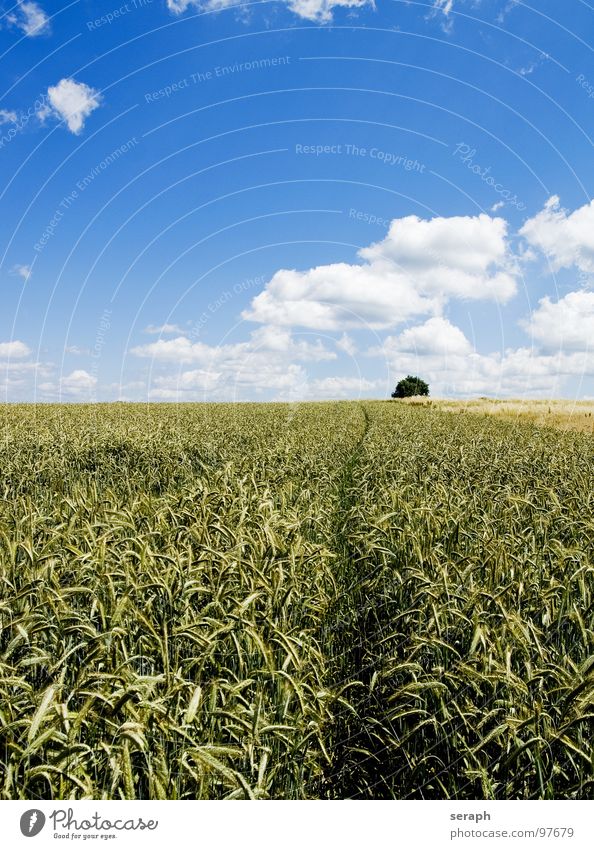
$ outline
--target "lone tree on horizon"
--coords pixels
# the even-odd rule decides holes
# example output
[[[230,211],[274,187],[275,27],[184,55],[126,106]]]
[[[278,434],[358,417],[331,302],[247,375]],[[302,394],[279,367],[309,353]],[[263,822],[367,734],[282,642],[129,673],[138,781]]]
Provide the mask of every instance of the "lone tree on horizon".
[[[408,375],[407,377],[399,381],[391,397],[398,399],[415,396],[429,396],[429,385],[419,377]]]

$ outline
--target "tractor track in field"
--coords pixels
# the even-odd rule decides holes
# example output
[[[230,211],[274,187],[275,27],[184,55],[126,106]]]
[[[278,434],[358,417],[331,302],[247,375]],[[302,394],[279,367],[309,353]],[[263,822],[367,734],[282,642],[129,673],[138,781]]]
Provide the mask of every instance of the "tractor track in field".
[[[352,542],[351,528],[353,520],[352,512],[357,500],[354,478],[356,469],[359,465],[363,448],[371,427],[371,421],[366,405],[360,404],[364,419],[362,434],[344,464],[339,476],[337,502],[330,540],[330,547],[337,554],[336,567],[338,591],[327,612],[327,625],[322,629],[324,641],[330,648],[331,679],[328,685],[335,690],[342,690],[349,684],[357,685],[357,679],[362,668],[366,642],[365,631],[363,626],[365,598],[362,587],[371,575],[358,571],[357,552]],[[334,734],[335,740],[332,750],[332,762],[326,771],[322,796],[329,798],[344,798],[344,792],[350,783],[348,775],[342,766],[348,743],[352,738],[352,724],[345,724],[346,714],[352,713],[341,703],[336,712]],[[355,736],[364,732],[362,728]]]
[[[344,567],[344,574],[351,582],[347,588],[336,596],[335,603],[348,596],[357,580],[353,573],[353,551],[349,536],[350,513],[356,502],[356,498],[353,491],[354,472],[359,463],[362,450],[371,426],[371,421],[366,407],[362,403],[361,408],[364,418],[362,434],[342,469],[339,480],[337,504],[334,520],[332,524],[332,548],[338,556],[340,567]]]
[[[355,563],[356,552],[352,544],[349,532],[350,514],[357,500],[353,486],[354,474],[355,470],[359,464],[362,449],[371,428],[371,420],[366,407],[361,403],[361,409],[364,416],[364,429],[362,434],[341,471],[337,503],[331,538],[333,542],[330,547],[338,556],[338,568],[342,569],[341,576],[349,583],[334,599],[335,606],[343,599],[350,598],[363,581],[368,580],[381,566],[369,573],[361,574],[357,571]],[[340,609],[334,608],[333,613],[338,614]]]
[[[326,636],[331,635],[325,641],[329,648],[332,673],[329,686],[338,696],[343,693],[350,707],[338,701],[331,738],[331,763],[326,768],[321,797],[334,799],[367,798],[371,777],[375,777],[376,772],[390,774],[393,765],[384,746],[378,741],[374,732],[374,715],[383,716],[384,708],[373,689],[373,679],[381,662],[379,654],[370,664],[378,641],[377,601],[369,594],[370,582],[376,573],[384,568],[383,562],[368,569],[368,564],[362,558],[352,537],[357,518],[353,513],[359,495],[355,483],[355,473],[361,462],[361,454],[372,424],[367,408],[362,403],[361,408],[365,419],[363,432],[341,471],[333,536],[333,548],[337,555],[336,568],[338,585],[343,587],[328,610]],[[383,789],[376,788],[377,798],[384,798]]]

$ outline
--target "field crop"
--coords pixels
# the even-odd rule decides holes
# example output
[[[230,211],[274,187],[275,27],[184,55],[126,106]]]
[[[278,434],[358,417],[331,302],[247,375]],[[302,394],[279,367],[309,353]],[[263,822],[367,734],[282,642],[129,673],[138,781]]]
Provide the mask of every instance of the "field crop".
[[[566,430],[574,430],[594,434],[594,401],[582,401],[530,399],[505,399],[481,398],[462,401],[417,397],[404,400],[414,405],[436,406],[440,409],[455,413],[487,415],[503,419],[528,422],[532,424]]]
[[[251,798],[592,798],[594,794],[594,443],[591,436],[486,416],[460,416],[432,407],[382,401],[291,405],[178,405],[16,406],[0,408],[0,792],[5,799]]]

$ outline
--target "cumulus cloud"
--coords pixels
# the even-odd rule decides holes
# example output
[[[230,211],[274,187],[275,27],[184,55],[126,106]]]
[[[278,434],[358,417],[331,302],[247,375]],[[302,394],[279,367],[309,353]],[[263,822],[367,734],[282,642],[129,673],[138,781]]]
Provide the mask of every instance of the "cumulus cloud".
[[[177,365],[177,371],[159,374],[152,380],[149,390],[150,397],[163,400],[188,399],[202,396],[205,392],[215,397],[235,398],[251,392],[276,391],[279,397],[302,397],[307,381],[306,373],[301,363],[329,361],[336,359],[336,353],[325,348],[321,340],[295,339],[285,328],[264,326],[252,332],[246,342],[212,346],[184,337],[161,339],[151,343],[134,347],[131,353],[138,357],[152,360],[154,367]],[[189,364],[194,368],[186,369]]]
[[[338,348],[350,356],[354,356],[357,351],[357,347],[353,339],[347,334],[343,333],[340,339],[336,343],[337,348]]]
[[[243,314],[244,319],[271,324],[291,325],[330,330],[362,326],[379,329],[392,327],[415,316],[439,314],[449,299],[492,299],[505,303],[515,292],[517,271],[507,242],[507,222],[483,214],[476,217],[434,218],[428,221],[412,216],[394,220],[385,239],[359,251],[362,264],[338,263],[314,267],[305,271],[280,269]]]
[[[323,348],[319,339],[313,341],[296,339],[279,327],[263,327],[253,333],[247,342],[213,347],[181,337],[169,340],[160,340],[132,349],[135,356],[153,359],[152,367],[155,373],[148,388],[148,397],[154,400],[247,399],[263,394],[282,400],[384,396],[387,388],[386,378],[370,378],[368,374],[352,375],[311,376],[306,370],[307,363],[331,359],[333,353]],[[483,354],[475,350],[460,328],[441,316],[435,316],[418,325],[412,325],[396,335],[388,336],[380,346],[367,351],[367,356],[383,359],[388,373],[395,379],[407,373],[421,374],[430,383],[433,395],[454,395],[464,397],[480,394],[490,395],[543,396],[559,394],[564,382],[571,377],[594,374],[594,354],[583,350],[550,352],[527,347]]]
[[[361,8],[368,5],[373,7],[373,0],[278,0],[286,5],[295,14],[304,19],[320,23],[326,23],[331,21],[333,17],[333,11],[337,8],[346,8],[350,9]],[[175,14],[181,14],[192,7],[206,11],[218,11],[226,8],[239,6],[237,0],[167,0],[168,9]]]
[[[94,392],[97,386],[97,378],[83,369],[76,369],[68,375],[62,377],[56,382],[44,382],[39,385],[39,389],[42,393],[56,397],[66,396],[72,399],[88,399]]]
[[[48,101],[38,113],[38,117],[43,121],[50,115],[65,123],[71,133],[77,135],[82,132],[86,120],[93,111],[98,108],[101,102],[101,96],[98,91],[84,83],[78,82],[71,78],[64,78],[55,85],[48,88]]]
[[[212,348],[202,342],[193,342],[186,337],[179,337],[168,340],[161,340],[132,348],[132,354],[157,361],[179,363],[183,364],[195,362],[207,362],[212,355]]]
[[[50,22],[49,18],[43,9],[36,2],[21,0],[17,5],[16,10],[7,16],[9,23],[16,26],[24,32],[28,37],[33,37],[48,33],[50,29]]]
[[[277,398],[290,400],[305,397],[304,388],[307,383],[305,370],[298,364],[287,364],[262,359],[256,363],[252,363],[250,368],[232,372],[226,368],[218,372],[198,369],[183,371],[176,375],[156,376],[149,389],[149,399],[154,400],[190,400],[207,396],[215,398],[231,400],[249,398],[265,391],[275,393]]]
[[[504,396],[535,396],[552,397],[559,394],[564,383],[568,378],[594,374],[594,355],[583,351],[569,353],[559,352],[552,354],[526,347],[487,354],[478,353],[468,344],[469,351],[465,354],[422,351],[403,351],[399,337],[389,337],[380,348],[372,349],[369,354],[383,357],[391,373],[395,376],[409,373],[420,374],[429,382],[433,396],[459,396],[468,397],[476,395]]]
[[[10,372],[11,373],[17,373],[23,375],[30,373],[39,371],[41,373],[48,374],[51,368],[48,364],[37,362],[30,360],[14,360],[10,361],[3,361],[0,363],[2,373]]]
[[[560,349],[566,351],[594,349],[594,292],[584,291],[573,291],[554,303],[548,296],[540,300],[538,308],[534,311],[528,320],[521,322],[524,329],[538,341],[545,350]]]
[[[93,376],[83,369],[79,369],[73,371],[68,375],[60,379],[60,387],[61,391],[67,394],[75,394],[84,393],[94,389],[97,384],[97,378]]]
[[[435,317],[428,320],[424,324],[408,328],[396,337],[388,337],[386,342],[391,346],[392,350],[425,355],[440,355],[445,357],[449,355],[458,355],[462,356],[472,352],[472,347],[462,331],[443,317]]]
[[[31,352],[30,348],[24,343],[18,340],[6,342],[0,342],[0,358],[10,359],[11,358],[21,358],[29,356]]]
[[[522,347],[484,354],[477,351],[459,328],[441,317],[430,319],[423,324],[408,328],[396,336],[388,336],[381,345],[369,349],[368,355],[383,358],[391,374],[395,376],[411,373],[421,375],[430,383],[432,395],[455,395],[460,396],[489,395],[508,396],[521,395],[549,397],[559,394],[568,378],[594,375],[594,351],[588,350],[588,339],[593,337],[594,293],[587,299],[567,297],[561,305],[553,304],[545,297],[527,325],[541,344],[537,347]],[[580,308],[585,317],[582,325],[574,333],[562,338],[562,333],[550,344],[548,338],[555,321],[570,327]]]
[[[377,265],[351,265],[344,262],[312,268],[304,272],[282,269],[275,274],[262,293],[254,298],[249,309],[244,311],[243,319],[273,324],[301,326],[321,330],[336,330],[367,325],[372,328],[384,328],[415,315],[439,311],[439,300],[424,297],[410,286],[398,269],[381,268]]]
[[[542,211],[525,223],[520,232],[530,245],[542,251],[549,259],[554,270],[575,266],[585,273],[594,272],[594,200],[571,213],[561,206],[559,196],[552,196],[545,205]]]
[[[312,380],[307,383],[307,399],[335,399],[359,397],[372,394],[385,394],[385,382],[380,380],[370,380],[361,376],[331,376]]]
[[[23,400],[31,400],[35,390],[35,383],[39,377],[47,377],[51,372],[53,366],[49,363],[38,362],[30,358],[32,352],[27,344],[19,340],[13,340],[6,342],[0,342],[0,391],[5,399],[10,401]]]
[[[153,400],[182,400],[214,393],[220,388],[220,373],[199,369],[191,369],[172,375],[162,375],[155,378],[149,389],[149,397]]]
[[[311,379],[301,364],[280,362],[267,358],[251,364],[251,368],[238,372],[231,372],[223,365],[220,371],[197,369],[184,370],[175,375],[157,376],[151,383],[148,394],[151,400],[170,401],[180,401],[206,397],[222,399],[236,399],[251,398],[265,392],[280,400],[296,401],[320,399],[335,399],[379,395],[385,395],[385,381],[368,379],[361,376],[333,376]]]
[[[550,397],[558,394],[566,378],[594,375],[594,356],[584,351],[570,353],[560,352],[553,355],[525,347],[498,354],[477,357],[477,372],[483,371],[486,377],[492,376],[500,387],[499,394],[513,394],[518,391],[528,392],[538,392]],[[482,392],[488,392],[488,380],[484,380]]]
[[[255,356],[269,357],[273,354],[284,355],[302,361],[312,360],[317,361],[336,359],[336,354],[324,348],[319,339],[312,343],[306,340],[296,340],[286,329],[274,326],[265,326],[252,332],[248,341],[232,344],[225,344],[218,346],[211,346],[199,341],[191,341],[186,335],[167,340],[161,339],[149,344],[134,347],[131,352],[137,356],[163,362],[170,362],[184,364],[193,363],[219,365],[232,368],[241,368],[243,362]]]
[[[408,274],[411,281],[422,293],[447,298],[481,299],[487,298],[505,302],[516,292],[515,269],[507,241],[507,221],[482,214],[474,217],[467,216],[441,217],[425,220],[412,216],[394,220],[386,237],[381,241],[360,251],[360,256],[372,263],[389,263],[397,266]]]

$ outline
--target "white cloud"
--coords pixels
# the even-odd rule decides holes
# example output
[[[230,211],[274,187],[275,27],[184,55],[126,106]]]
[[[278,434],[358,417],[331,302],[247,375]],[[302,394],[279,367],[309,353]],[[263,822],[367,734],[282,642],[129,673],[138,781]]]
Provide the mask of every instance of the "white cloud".
[[[41,383],[38,388],[42,393],[58,397],[65,395],[74,398],[86,399],[93,393],[97,385],[97,378],[82,369],[78,369],[71,372],[69,375],[61,377],[57,383],[51,382]]]
[[[557,349],[568,351],[594,349],[594,292],[582,291],[573,291],[554,303],[548,296],[540,300],[538,308],[534,311],[528,320],[521,322],[524,329],[534,337],[545,350]]]
[[[246,342],[213,346],[183,337],[163,339],[133,348],[131,353],[138,357],[152,359],[153,367],[177,365],[177,371],[156,375],[149,388],[149,397],[156,399],[167,400],[199,398],[205,394],[220,398],[235,398],[248,397],[255,392],[273,391],[282,398],[303,397],[308,377],[301,363],[336,360],[336,353],[325,348],[319,339],[294,338],[285,328],[263,326],[252,332]],[[190,364],[196,367],[183,369]]]
[[[398,336],[387,337],[381,346],[370,349],[369,355],[383,357],[395,382],[408,373],[416,374],[428,381],[433,396],[455,395],[464,396],[480,395],[552,397],[559,394],[567,378],[594,375],[594,351],[559,351],[555,353],[524,347],[486,354],[475,351],[460,329],[440,318],[406,330]]]
[[[541,60],[534,60],[523,66],[518,69],[518,74],[522,76],[530,76],[539,66]]]
[[[353,339],[347,334],[343,333],[341,337],[336,343],[337,348],[338,348],[350,356],[354,356],[357,351],[357,347]]]
[[[445,357],[449,355],[465,355],[472,352],[472,347],[461,330],[442,317],[435,317],[428,320],[422,325],[408,328],[396,337],[388,337],[385,343],[391,346],[394,351],[399,351],[420,354],[436,354]]]
[[[0,392],[5,400],[9,401],[24,400],[31,400],[35,390],[35,384],[39,377],[47,377],[51,372],[52,367],[50,363],[42,363],[29,359],[32,352],[28,346],[21,341],[15,340],[13,342],[0,342]]]
[[[278,0],[288,6],[291,11],[301,18],[320,23],[326,23],[331,21],[333,17],[333,11],[337,8],[361,8],[368,5],[373,6],[373,0]],[[206,11],[218,11],[226,8],[238,6],[237,0],[167,0],[168,9],[175,14],[181,14],[191,7]]]
[[[294,336],[280,326],[264,326],[253,332],[248,341],[214,347],[182,337],[166,340],[160,339],[132,350],[136,356],[152,359],[151,370],[155,375],[145,393],[153,400],[247,400],[262,397],[293,401],[319,398],[384,397],[389,386],[408,373],[417,374],[430,383],[432,395],[469,397],[474,395],[543,397],[559,395],[568,379],[594,375],[594,352],[586,350],[590,325],[585,324],[568,339],[565,350],[523,347],[483,354],[478,352],[459,327],[442,316],[434,316],[386,338],[381,345],[365,352],[367,357],[381,358],[384,362],[381,379],[375,366],[371,375],[367,366],[360,375],[332,375],[323,377],[306,372],[307,363],[332,359],[332,352],[324,348],[320,339]],[[594,293],[573,293],[563,300],[561,319],[559,313],[549,314],[557,306],[544,299],[532,318],[534,338],[550,335],[550,324],[555,322],[573,327],[580,312],[585,316],[594,314]],[[333,343],[341,350],[350,349],[352,340],[346,334]]]
[[[27,36],[32,37],[38,36],[49,32],[50,28],[50,22],[49,18],[42,8],[36,3],[31,0],[19,0],[16,11],[8,16],[8,21],[22,30]]]
[[[424,297],[413,289],[398,269],[381,267],[377,264],[359,265],[337,263],[332,265],[318,266],[303,272],[283,269],[277,272],[262,292],[253,299],[250,307],[241,315],[248,320],[273,324],[301,326],[321,330],[340,330],[344,328],[366,326],[377,328],[387,327],[415,315],[437,312],[440,307],[438,300]]]
[[[90,349],[86,348],[75,345],[65,346],[65,352],[77,356],[90,354]]]
[[[278,399],[290,400],[305,397],[307,382],[305,370],[299,364],[275,361],[267,357],[250,361],[247,367],[232,369],[228,363],[223,363],[219,371],[199,369],[188,370],[172,375],[164,375],[156,377],[149,388],[149,399],[154,400],[189,400],[202,398],[207,395],[212,398],[232,400],[248,399],[254,397],[254,393],[273,392]]]
[[[483,214],[474,217],[467,216],[441,217],[425,220],[412,216],[394,220],[387,235],[383,240],[360,251],[361,257],[375,263],[390,262],[406,272],[414,286],[424,294],[469,299],[489,298],[505,302],[516,292],[515,276],[516,272],[507,241],[507,221]]]
[[[37,390],[49,384],[42,384],[40,388],[39,381],[50,379],[54,369],[52,362],[41,362],[30,359],[32,352],[28,345],[18,339],[8,342],[0,342],[0,391],[5,399],[11,401],[29,401],[33,399]]]
[[[101,104],[101,96],[99,92],[84,83],[80,83],[71,78],[63,78],[57,85],[48,87],[48,102],[38,113],[38,117],[43,121],[50,115],[65,122],[70,132],[76,135],[80,134],[88,117]]]
[[[255,350],[287,355],[300,361],[312,361],[316,362],[327,361],[336,359],[336,354],[326,349],[320,339],[316,339],[314,343],[306,339],[295,339],[287,329],[272,325],[268,326],[265,325],[252,332],[248,345]]]
[[[552,196],[547,202],[541,212],[526,222],[520,231],[530,245],[539,249],[548,257],[554,270],[576,266],[583,272],[594,272],[594,200],[571,213],[560,205],[559,196]]]
[[[31,351],[27,345],[21,341],[15,340],[16,341],[4,342],[0,342],[0,357],[8,359],[11,358],[22,358],[30,355]]]
[[[13,360],[13,361],[0,363],[1,369],[3,373],[10,372],[14,372],[22,374],[29,372],[39,371],[45,374],[49,372],[49,365],[33,361],[29,361]]]
[[[178,401],[197,399],[205,397],[220,399],[247,399],[266,393],[279,400],[293,401],[385,395],[386,390],[385,381],[372,380],[359,376],[332,376],[311,380],[302,366],[296,363],[275,362],[269,359],[240,372],[232,372],[224,366],[217,372],[200,369],[187,370],[175,375],[158,376],[153,380],[148,395],[151,400]]]
[[[280,269],[242,315],[244,319],[271,324],[303,326],[315,329],[339,330],[351,327],[366,326],[375,329],[392,327],[415,316],[439,314],[449,298],[508,300],[516,291],[516,269],[507,241],[507,222],[484,214],[476,217],[434,218],[426,221],[414,216],[393,220],[386,238],[359,251],[363,264],[335,263],[303,271]]]
[[[406,354],[386,348],[385,353],[394,382],[409,373],[418,374],[429,383],[432,396],[456,395],[461,396],[485,395],[508,397],[530,395],[546,397],[559,395],[566,378],[594,374],[594,357],[583,353],[546,355],[527,348],[521,348],[507,351],[503,354],[495,353],[484,355],[475,352],[466,356],[443,357],[434,355],[418,355]]]
[[[324,348],[320,340],[313,343],[306,340],[296,340],[285,328],[265,326],[252,332],[248,341],[239,343],[212,346],[180,336],[169,340],[160,339],[155,342],[132,348],[131,353],[137,356],[163,362],[182,364],[194,363],[240,370],[257,359],[269,359],[274,355],[280,355],[302,361],[319,361],[336,359],[336,354]]]
[[[167,335],[175,333],[178,334],[183,334],[185,333],[184,329],[175,324],[167,323],[160,325],[149,325],[144,329],[144,333],[151,335]]]
[[[360,8],[367,5],[374,5],[366,0],[290,0],[289,4],[289,8],[298,16],[308,20],[325,23],[331,21],[333,17],[333,11],[337,8]]]
[[[284,328],[265,326],[252,333],[249,341],[214,347],[182,337],[168,340],[159,340],[133,349],[132,353],[142,358],[151,358],[154,375],[146,392],[151,400],[197,400],[208,397],[215,400],[252,399],[259,396],[294,401],[318,398],[383,397],[387,390],[386,378],[370,378],[367,367],[363,375],[335,375],[320,377],[308,374],[305,367],[309,363],[331,358],[332,352],[326,350],[319,339],[310,340],[292,336]],[[396,335],[387,337],[381,346],[367,351],[368,355],[382,358],[393,383],[408,373],[418,374],[429,382],[433,396],[448,395],[551,396],[559,393],[568,378],[594,374],[594,355],[584,351],[566,351],[554,353],[524,347],[486,354],[478,353],[459,327],[443,317],[435,316]]]
[[[8,123],[16,123],[18,119],[17,114],[13,111],[8,110],[4,109],[0,109],[0,125]]]
[[[213,392],[220,387],[220,373],[201,369],[186,370],[174,376],[160,376],[155,379],[150,390],[150,397],[163,400],[182,399],[188,393],[197,393],[201,394]]]
[[[441,12],[445,15],[448,16],[452,13],[454,4],[454,0],[433,0],[433,7],[436,12]]]
[[[551,397],[559,394],[561,386],[566,378],[594,374],[594,356],[585,352],[546,354],[525,347],[487,356],[475,355],[471,360],[470,387],[473,380],[482,380],[481,392],[496,392],[501,395],[512,395],[517,392],[528,393],[535,392]],[[463,385],[465,377],[461,376],[459,385]]]
[[[491,212],[496,212],[503,208],[505,206],[505,202],[503,201],[499,201],[501,202],[496,202],[491,208]]]
[[[32,272],[31,266],[26,264],[17,264],[12,268],[11,273],[20,277],[25,282],[27,282],[31,276]]]
[[[385,395],[385,382],[380,380],[372,380],[359,376],[332,376],[311,380],[307,386],[307,399],[334,399],[360,397],[364,395]]]
[[[193,342],[186,337],[177,337],[170,340],[160,339],[156,342],[134,347],[131,352],[137,356],[152,359],[156,361],[178,363],[207,362],[212,354],[212,349],[203,343]]]
[[[72,371],[71,374],[60,379],[60,387],[62,391],[68,394],[75,394],[87,392],[95,388],[97,384],[97,378],[91,375],[86,371],[82,369]]]
[[[454,0],[433,0],[432,5],[432,10],[428,17],[434,17],[438,15],[442,18],[442,29],[448,33],[452,31],[453,27],[453,19],[452,14],[454,6]]]
[[[516,8],[520,4],[521,0],[509,0],[509,1],[499,14],[496,19],[497,23],[502,24],[505,20],[508,14]]]

